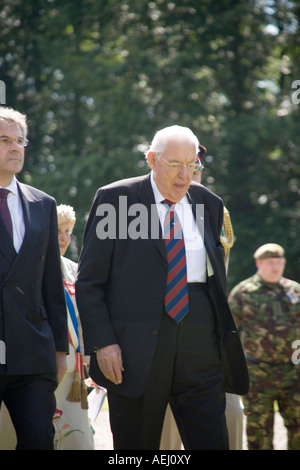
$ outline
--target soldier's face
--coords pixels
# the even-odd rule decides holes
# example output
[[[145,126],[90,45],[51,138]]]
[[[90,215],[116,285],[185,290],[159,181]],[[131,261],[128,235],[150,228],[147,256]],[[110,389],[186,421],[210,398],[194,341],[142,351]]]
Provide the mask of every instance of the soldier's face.
[[[256,264],[258,271],[258,273],[264,281],[274,283],[278,283],[281,278],[283,274],[285,266],[285,262],[286,262],[285,258],[268,258],[260,260],[256,260]]]

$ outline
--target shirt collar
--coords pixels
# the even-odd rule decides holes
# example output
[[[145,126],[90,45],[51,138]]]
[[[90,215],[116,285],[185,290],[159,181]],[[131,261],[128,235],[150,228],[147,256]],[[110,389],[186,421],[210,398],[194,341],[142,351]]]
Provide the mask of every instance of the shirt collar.
[[[16,196],[18,196],[18,193],[17,180],[14,175],[13,179],[10,184],[6,187],[5,188],[7,189]],[[0,184],[0,186],[2,189],[3,187]]]

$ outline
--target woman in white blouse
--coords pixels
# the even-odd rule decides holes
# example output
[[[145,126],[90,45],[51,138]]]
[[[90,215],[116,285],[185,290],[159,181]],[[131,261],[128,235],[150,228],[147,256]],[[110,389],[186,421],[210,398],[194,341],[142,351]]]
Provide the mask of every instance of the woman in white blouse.
[[[87,397],[83,367],[83,344],[79,316],[75,299],[75,283],[77,271],[77,264],[73,261],[64,257],[70,242],[71,236],[76,220],[75,212],[71,206],[61,204],[57,207],[58,225],[58,235],[61,258],[61,263],[68,313],[69,347],[69,354],[67,357],[67,371],[55,394],[56,396],[57,408],[54,420],[55,433],[54,444],[56,450],[90,450],[94,449],[93,433],[89,422],[87,406]]]

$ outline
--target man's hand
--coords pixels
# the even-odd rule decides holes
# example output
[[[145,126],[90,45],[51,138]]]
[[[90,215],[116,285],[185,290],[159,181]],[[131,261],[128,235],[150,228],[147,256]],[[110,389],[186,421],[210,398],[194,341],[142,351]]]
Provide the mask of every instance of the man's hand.
[[[56,354],[57,372],[57,376],[58,382],[59,384],[62,380],[67,369],[66,357],[66,353],[57,351]]]
[[[105,377],[117,385],[122,383],[122,372],[124,371],[123,367],[121,350],[118,344],[114,344],[101,348],[96,351],[96,357],[100,368]]]

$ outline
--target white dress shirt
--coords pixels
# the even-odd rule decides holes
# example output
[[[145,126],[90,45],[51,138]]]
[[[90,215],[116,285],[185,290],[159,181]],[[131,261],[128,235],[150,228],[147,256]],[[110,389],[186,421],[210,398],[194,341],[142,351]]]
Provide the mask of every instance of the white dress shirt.
[[[177,213],[181,223],[183,232],[186,253],[187,273],[187,278],[188,282],[206,282],[207,277],[206,268],[206,249],[204,245],[203,237],[196,222],[193,214],[191,205],[188,201],[186,194],[174,207]],[[167,205],[160,203],[165,199],[158,189],[153,176],[151,172],[151,183],[160,221],[162,228],[164,225],[164,220],[168,209]]]
[[[13,231],[13,241],[16,252],[18,253],[22,244],[24,238],[25,230],[25,226],[22,205],[17,185],[17,182],[15,176],[10,184],[10,185],[6,187],[10,192],[7,197],[7,201],[8,207],[10,211],[12,221]]]

